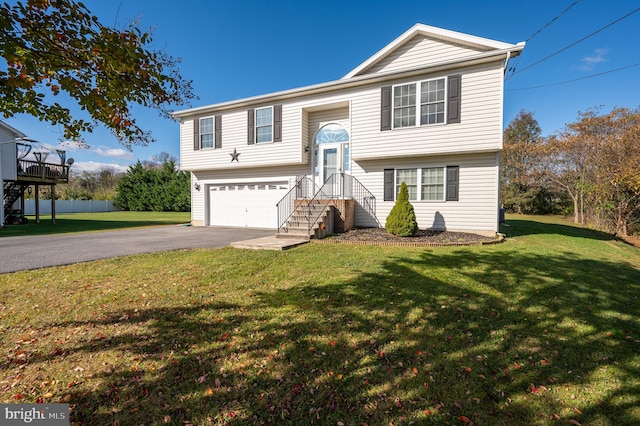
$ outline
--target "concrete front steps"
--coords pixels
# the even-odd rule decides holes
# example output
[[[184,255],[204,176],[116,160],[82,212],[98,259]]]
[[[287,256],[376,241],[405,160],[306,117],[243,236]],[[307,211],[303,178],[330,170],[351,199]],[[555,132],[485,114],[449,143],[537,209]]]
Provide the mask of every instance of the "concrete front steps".
[[[330,205],[316,203],[310,204],[306,204],[300,203],[296,208],[287,222],[279,231],[276,237],[286,239],[307,239],[307,241],[313,238],[318,239],[325,237],[333,232],[334,214],[334,207]],[[311,229],[307,229],[310,221],[314,220],[318,219]]]
[[[311,208],[306,200],[296,201],[296,208],[284,227],[276,235],[231,243],[231,247],[260,250],[286,250],[309,242],[312,238],[319,239],[335,232],[345,232],[353,227],[355,206],[354,200],[331,200],[328,205],[321,200],[313,202]],[[314,218],[321,216],[311,230],[307,230],[310,216]]]

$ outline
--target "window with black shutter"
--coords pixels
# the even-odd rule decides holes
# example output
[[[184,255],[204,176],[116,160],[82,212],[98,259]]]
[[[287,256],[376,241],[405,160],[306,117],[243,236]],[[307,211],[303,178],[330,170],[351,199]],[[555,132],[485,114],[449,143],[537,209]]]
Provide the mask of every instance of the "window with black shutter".
[[[459,166],[446,166],[446,186],[447,184],[446,193],[446,201],[459,201]]]

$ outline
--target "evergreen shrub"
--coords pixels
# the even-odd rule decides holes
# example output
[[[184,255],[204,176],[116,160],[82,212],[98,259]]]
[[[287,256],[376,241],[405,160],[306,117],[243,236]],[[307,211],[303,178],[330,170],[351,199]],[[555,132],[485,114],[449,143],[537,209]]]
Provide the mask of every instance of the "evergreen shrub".
[[[418,230],[417,222],[413,206],[409,201],[408,189],[406,183],[402,182],[396,202],[386,220],[385,229],[391,234],[402,237],[414,236]]]

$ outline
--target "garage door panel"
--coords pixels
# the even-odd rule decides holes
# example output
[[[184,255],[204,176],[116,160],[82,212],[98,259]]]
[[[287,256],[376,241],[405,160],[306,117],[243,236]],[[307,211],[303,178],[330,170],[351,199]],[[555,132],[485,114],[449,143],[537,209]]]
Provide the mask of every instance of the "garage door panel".
[[[277,228],[277,210],[276,205],[288,191],[288,186],[286,182],[276,182],[274,183],[248,183],[217,185],[210,185],[209,192],[209,225],[216,226],[234,226],[264,228]]]

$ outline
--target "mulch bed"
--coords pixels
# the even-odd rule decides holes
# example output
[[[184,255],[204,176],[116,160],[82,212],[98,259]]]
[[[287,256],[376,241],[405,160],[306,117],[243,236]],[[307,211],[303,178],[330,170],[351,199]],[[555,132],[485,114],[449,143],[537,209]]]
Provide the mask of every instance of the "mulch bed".
[[[338,234],[319,240],[311,240],[316,243],[330,243],[364,245],[416,246],[484,245],[487,244],[493,244],[502,242],[503,238],[499,237],[493,238],[470,233],[443,231],[420,230],[415,236],[409,237],[398,237],[390,234],[383,228],[363,228],[361,229],[354,229],[342,234]]]

